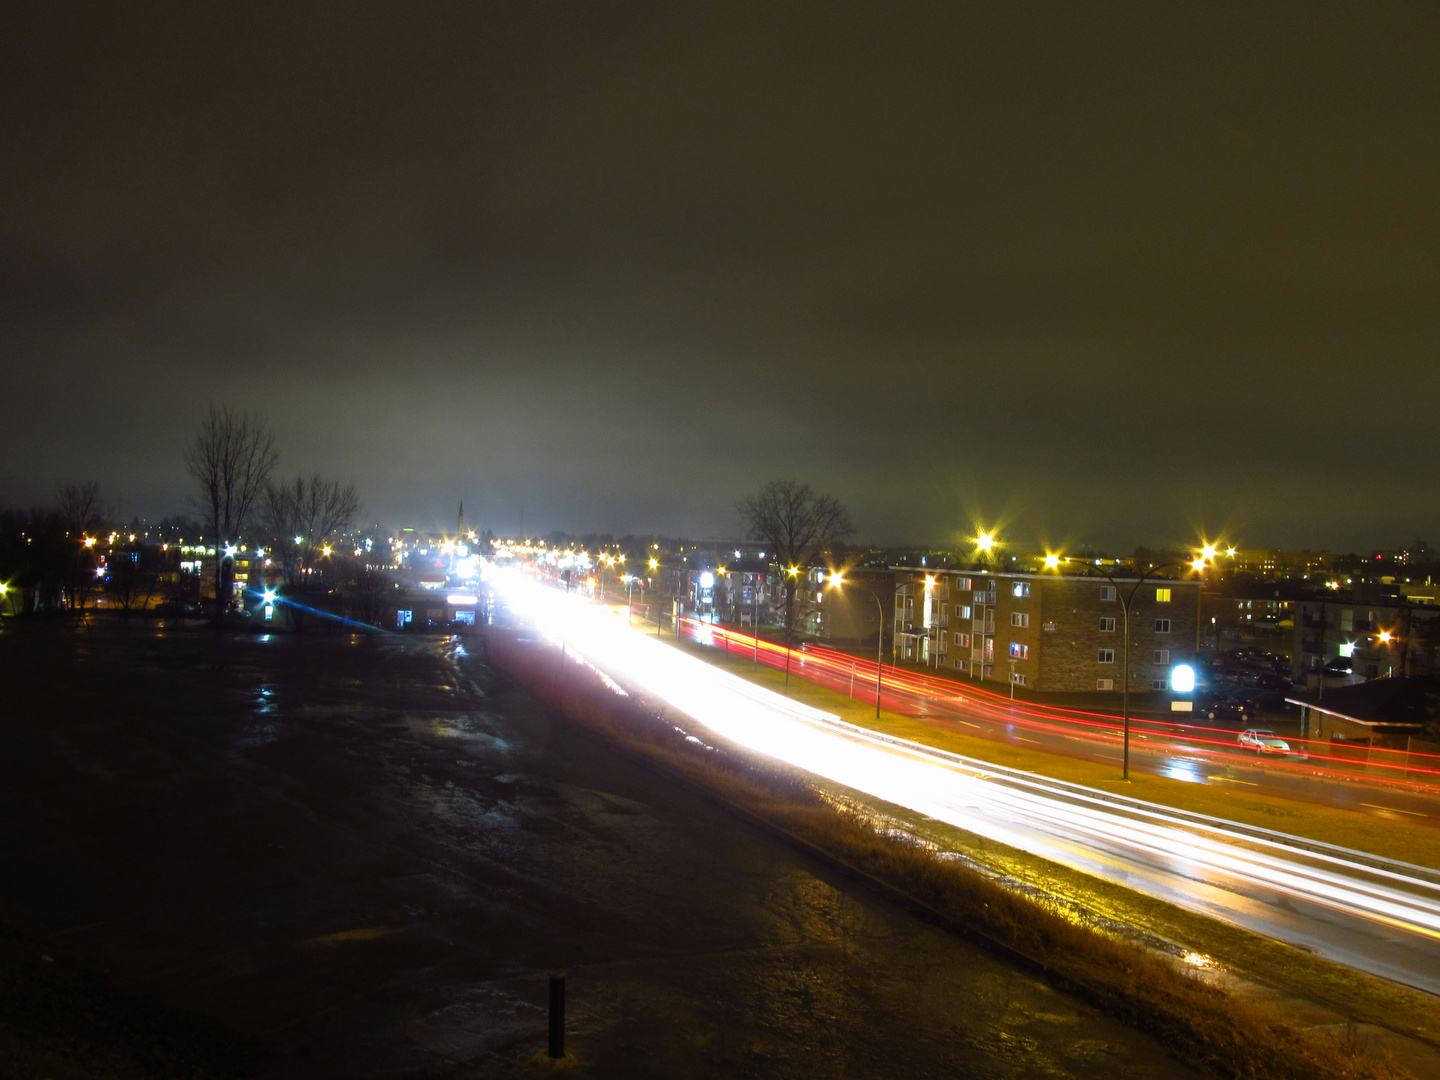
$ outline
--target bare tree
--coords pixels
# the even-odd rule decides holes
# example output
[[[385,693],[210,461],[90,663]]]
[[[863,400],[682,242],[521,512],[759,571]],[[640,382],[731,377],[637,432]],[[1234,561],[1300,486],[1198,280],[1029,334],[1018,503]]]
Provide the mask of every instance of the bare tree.
[[[205,515],[216,550],[215,589],[217,622],[222,622],[233,577],[233,563],[225,550],[241,535],[250,512],[261,495],[278,458],[273,435],[261,417],[227,407],[220,408],[211,403],[206,417],[186,448],[185,463],[198,488],[194,503]]]
[[[359,511],[360,503],[355,486],[332,479],[325,479],[316,474],[309,477],[297,476],[293,483],[267,485],[261,504],[261,516],[265,529],[270,535],[288,585],[304,587],[303,571],[314,567],[329,540],[338,532],[352,525]]]
[[[66,533],[67,549],[64,564],[67,599],[70,607],[83,609],[88,595],[95,580],[94,535],[104,527],[105,519],[99,484],[92,480],[83,482],[71,481],[60,484],[57,489],[57,513]]]
[[[787,649],[792,644],[797,614],[797,596],[801,577],[829,550],[854,532],[854,527],[844,506],[833,496],[818,493],[807,483],[779,479],[765,484],[758,493],[737,503],[736,508],[749,537],[765,542],[784,580],[784,630]]]

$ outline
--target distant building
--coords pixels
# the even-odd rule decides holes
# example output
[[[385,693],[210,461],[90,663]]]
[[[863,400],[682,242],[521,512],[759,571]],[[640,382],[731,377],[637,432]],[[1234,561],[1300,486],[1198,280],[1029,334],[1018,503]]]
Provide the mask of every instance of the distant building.
[[[1118,577],[1113,582],[1101,576],[945,570],[928,573],[909,566],[894,569],[897,591],[893,622],[896,658],[963,673],[974,679],[1019,685],[1042,691],[1099,692],[1122,690],[1125,617],[1120,598],[1134,590],[1130,613],[1130,677],[1132,690],[1167,690],[1173,664],[1194,658],[1199,630],[1200,580]]]
[[[1367,603],[1344,597],[1297,601],[1294,614],[1292,675],[1297,682],[1322,668],[1340,669],[1344,660],[1358,677],[1370,679],[1398,676],[1440,674],[1440,609],[1430,604],[1414,604],[1395,599]]]
[[[1225,557],[1226,570],[1233,569],[1234,573],[1275,580],[1302,579],[1313,575],[1329,573],[1334,563],[1334,556],[1328,551],[1269,549],[1242,549],[1236,551],[1233,557]]]

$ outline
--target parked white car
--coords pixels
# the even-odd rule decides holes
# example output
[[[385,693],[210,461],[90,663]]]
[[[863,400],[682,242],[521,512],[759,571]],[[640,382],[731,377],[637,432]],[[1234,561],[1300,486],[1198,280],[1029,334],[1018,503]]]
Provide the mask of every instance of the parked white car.
[[[1243,747],[1249,748],[1261,753],[1287,753],[1291,751],[1288,742],[1276,736],[1273,730],[1269,729],[1252,728],[1240,732],[1238,736],[1238,743]]]

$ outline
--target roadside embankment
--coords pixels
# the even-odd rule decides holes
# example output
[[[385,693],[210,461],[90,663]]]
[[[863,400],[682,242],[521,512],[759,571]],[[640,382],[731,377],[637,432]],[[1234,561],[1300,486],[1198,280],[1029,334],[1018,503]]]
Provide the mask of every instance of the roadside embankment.
[[[927,845],[888,834],[869,817],[838,802],[792,771],[742,752],[710,745],[632,697],[621,697],[591,670],[574,663],[559,663],[552,651],[518,641],[505,630],[491,629],[486,636],[491,664],[568,720],[596,732],[659,769],[689,783],[941,923],[1043,973],[1068,990],[1165,1041],[1179,1057],[1222,1076],[1263,1080],[1376,1080],[1409,1076],[1390,1061],[1373,1058],[1352,1040],[1308,1033],[1270,1006],[1230,995],[1170,959],[1075,917],[1070,910],[1009,888]]]

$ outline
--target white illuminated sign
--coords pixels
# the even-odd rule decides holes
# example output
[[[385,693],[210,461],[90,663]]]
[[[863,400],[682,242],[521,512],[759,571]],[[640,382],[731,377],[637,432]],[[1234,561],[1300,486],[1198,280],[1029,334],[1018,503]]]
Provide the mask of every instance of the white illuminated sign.
[[[479,597],[475,594],[463,593],[456,593],[447,595],[447,603],[453,605],[468,605],[477,603]]]
[[[1187,664],[1178,664],[1172,669],[1171,686],[1173,691],[1179,693],[1190,693],[1194,691],[1196,680],[1194,668]]]

